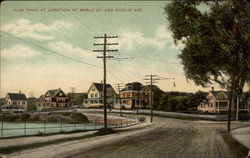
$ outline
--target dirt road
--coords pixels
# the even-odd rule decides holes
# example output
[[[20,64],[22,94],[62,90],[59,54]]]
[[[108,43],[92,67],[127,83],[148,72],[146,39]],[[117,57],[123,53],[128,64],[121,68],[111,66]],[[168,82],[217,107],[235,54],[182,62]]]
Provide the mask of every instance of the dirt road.
[[[114,143],[96,148],[79,154],[72,155],[69,157],[82,158],[94,157],[97,158],[233,158],[233,154],[232,154],[223,140],[220,134],[218,134],[218,130],[226,128],[226,123],[222,123],[203,121],[188,121],[171,119],[163,118],[155,118],[155,129],[141,133],[131,136],[125,140]]]
[[[56,157],[81,158],[234,158],[218,131],[221,129],[225,129],[226,123],[203,121],[189,121],[155,117],[155,120],[153,124],[139,124],[138,126],[119,129],[124,131],[109,135],[94,137],[82,140],[78,140],[70,141],[58,144],[50,145],[34,149],[31,149],[20,152],[10,154],[9,157],[32,158]],[[242,126],[242,124],[238,123],[236,124],[232,124],[232,127],[238,126]]]

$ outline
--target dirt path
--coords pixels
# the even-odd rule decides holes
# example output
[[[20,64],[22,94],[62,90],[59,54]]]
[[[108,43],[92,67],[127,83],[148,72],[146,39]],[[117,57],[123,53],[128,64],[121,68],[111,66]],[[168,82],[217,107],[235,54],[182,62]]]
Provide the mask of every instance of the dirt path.
[[[227,126],[225,123],[221,123],[205,121],[198,122],[196,121],[190,121],[178,120],[163,118],[156,118],[155,129],[134,135],[125,140],[108,145],[97,148],[78,154],[72,155],[69,157],[82,158],[94,157],[97,158],[161,158],[233,158],[233,154],[232,154],[223,140],[220,134],[218,134],[218,130]]]

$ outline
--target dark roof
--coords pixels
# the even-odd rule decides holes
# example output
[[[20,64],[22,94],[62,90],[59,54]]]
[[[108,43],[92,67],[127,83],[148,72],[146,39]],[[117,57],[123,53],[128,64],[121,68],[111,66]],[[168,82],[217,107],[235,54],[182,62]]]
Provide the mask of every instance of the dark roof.
[[[93,83],[97,89],[99,91],[103,91],[103,84],[101,83]],[[111,85],[110,84],[106,84],[106,88],[112,88],[113,89]]]
[[[143,85],[139,82],[131,82],[133,83],[128,83],[126,84],[124,89],[120,90],[123,91],[133,90],[136,91],[141,91],[143,89]]]
[[[215,99],[218,95],[219,94],[222,92],[224,92],[225,95],[226,93],[226,95],[229,99],[230,93],[229,91],[210,91],[215,97]]]
[[[49,90],[47,91],[49,95],[49,96],[53,96],[59,92],[60,91],[61,91],[60,87],[59,89],[55,89]]]
[[[11,100],[27,100],[26,96],[24,95],[26,94],[20,93],[8,93],[9,96]]]

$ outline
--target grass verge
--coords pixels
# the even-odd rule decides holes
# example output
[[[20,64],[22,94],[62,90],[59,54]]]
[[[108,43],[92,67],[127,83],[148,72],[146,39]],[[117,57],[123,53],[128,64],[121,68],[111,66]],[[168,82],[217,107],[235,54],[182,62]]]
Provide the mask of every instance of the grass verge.
[[[247,157],[248,153],[249,150],[243,145],[238,142],[238,141],[233,138],[231,134],[230,134],[225,131],[220,131],[221,136],[222,134],[223,139],[226,143],[232,152],[234,156],[234,157],[239,158],[243,158]]]

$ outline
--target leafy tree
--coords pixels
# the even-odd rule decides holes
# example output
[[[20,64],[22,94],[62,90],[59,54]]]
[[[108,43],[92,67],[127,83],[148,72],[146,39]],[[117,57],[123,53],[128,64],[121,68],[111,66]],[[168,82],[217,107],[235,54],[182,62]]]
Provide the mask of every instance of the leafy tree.
[[[164,93],[158,86],[154,85],[152,85],[153,95],[153,105],[154,109],[160,109],[160,103],[161,97],[162,97]]]
[[[30,111],[37,110],[37,105],[38,99],[34,98],[28,98],[28,102],[27,100],[28,104],[27,110]]]
[[[187,102],[187,107],[192,109],[192,108],[196,110],[197,110],[197,108],[204,99],[206,99],[207,92],[206,94],[206,92],[198,91],[195,93],[190,95],[187,99],[188,99]]]
[[[71,104],[74,105],[82,105],[83,101],[83,100],[87,98],[87,94],[83,93],[69,93],[68,96],[70,99]]]
[[[220,3],[214,3],[207,1],[203,2],[199,1],[182,0],[177,2],[172,2],[166,5],[165,10],[167,14],[167,18],[170,24],[169,27],[173,34],[176,44],[180,41],[185,44],[185,47],[179,55],[180,58],[184,67],[184,71],[187,78],[193,80],[198,85],[205,87],[215,82],[219,83],[223,87],[230,89],[230,97],[231,99],[235,91],[236,92],[241,93],[244,85],[249,79],[250,64],[249,61],[249,41],[250,37],[248,29],[249,27],[249,4],[246,0],[230,1],[224,1]],[[204,13],[196,7],[201,4],[206,4],[210,11]],[[231,107],[232,103],[230,98],[228,115],[228,131],[230,131]]]

